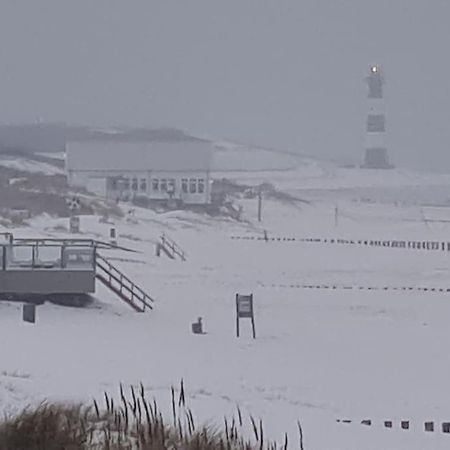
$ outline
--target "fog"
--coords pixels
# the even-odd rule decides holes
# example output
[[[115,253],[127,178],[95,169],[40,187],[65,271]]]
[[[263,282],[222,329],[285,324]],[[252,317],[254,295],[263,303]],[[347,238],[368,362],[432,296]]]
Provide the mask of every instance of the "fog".
[[[248,0],[194,0],[182,1],[160,0],[1,0],[0,8],[0,123],[63,121],[74,124],[160,126],[175,126],[202,136],[231,139],[344,161],[359,160],[363,155],[365,117],[367,108],[364,78],[368,65],[378,62],[383,68],[387,78],[386,95],[389,152],[394,164],[450,171],[449,83],[450,61],[448,57],[450,4],[447,0]]]

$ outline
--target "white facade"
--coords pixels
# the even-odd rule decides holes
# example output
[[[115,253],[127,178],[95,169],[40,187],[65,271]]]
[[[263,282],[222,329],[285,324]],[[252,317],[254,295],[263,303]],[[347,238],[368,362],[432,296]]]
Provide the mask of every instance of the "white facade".
[[[212,153],[212,146],[204,142],[127,142],[105,141],[68,142],[66,150],[66,167],[69,184],[82,187],[113,199],[129,200],[139,197],[143,197],[157,201],[175,201],[186,204],[210,204],[211,194],[210,172]]]

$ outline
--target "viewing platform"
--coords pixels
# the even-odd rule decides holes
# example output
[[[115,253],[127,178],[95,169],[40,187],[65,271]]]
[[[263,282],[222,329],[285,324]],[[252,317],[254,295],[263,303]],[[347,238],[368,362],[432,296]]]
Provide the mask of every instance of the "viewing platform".
[[[97,253],[99,249],[118,249],[128,251],[134,251],[100,241],[85,239],[50,239],[46,238],[30,239],[15,239],[11,233],[2,233],[0,237],[0,299],[28,301],[36,300],[40,302],[47,300],[55,301],[75,306],[79,304],[79,299],[95,293],[97,279],[119,298],[136,311],[141,312],[152,309],[154,301],[151,297],[120,270],[113,265],[103,256]]]
[[[54,294],[95,293],[96,265],[96,246],[93,241],[86,240],[56,240],[34,239],[13,239],[11,235],[6,234],[1,241],[0,250],[1,261],[0,268],[0,293],[27,294]]]

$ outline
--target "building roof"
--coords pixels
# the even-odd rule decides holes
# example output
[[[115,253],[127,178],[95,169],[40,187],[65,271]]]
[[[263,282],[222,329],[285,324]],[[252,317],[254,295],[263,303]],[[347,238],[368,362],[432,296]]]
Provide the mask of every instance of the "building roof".
[[[0,125],[0,152],[5,151],[11,152],[19,151],[28,153],[41,152],[59,152],[63,151],[67,142],[74,141],[91,141],[144,142],[196,142],[204,140],[191,136],[180,130],[172,128],[124,128],[120,127],[108,128],[96,128],[85,126],[75,126],[62,123],[33,123],[35,124]]]
[[[111,140],[78,141],[68,142],[66,146],[66,168],[70,171],[198,171],[208,171],[211,167],[213,147],[210,143],[199,141],[161,142],[138,142],[134,141],[126,142]]]

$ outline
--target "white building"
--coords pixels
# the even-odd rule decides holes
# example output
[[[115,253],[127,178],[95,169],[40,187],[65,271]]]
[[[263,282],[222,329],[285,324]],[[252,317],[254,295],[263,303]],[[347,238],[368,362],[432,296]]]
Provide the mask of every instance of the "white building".
[[[66,168],[69,184],[75,186],[81,186],[99,194],[114,199],[128,200],[139,197],[145,197],[151,200],[165,202],[171,201],[183,204],[206,204],[211,202],[211,186],[210,173],[212,157],[212,144],[201,141],[154,142],[128,141],[112,138],[108,140],[100,140],[68,142],[66,146]]]

